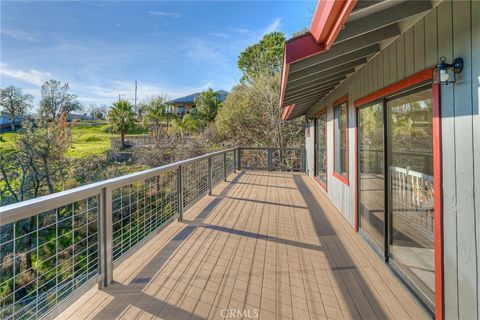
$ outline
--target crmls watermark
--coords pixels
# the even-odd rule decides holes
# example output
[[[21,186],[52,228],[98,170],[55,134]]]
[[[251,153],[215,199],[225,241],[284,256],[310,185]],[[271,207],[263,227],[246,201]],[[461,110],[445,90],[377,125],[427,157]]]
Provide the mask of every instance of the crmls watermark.
[[[222,309],[220,312],[221,317],[225,319],[233,319],[237,318],[252,319],[256,319],[259,317],[259,313],[258,309],[253,308],[255,309],[246,309],[242,310],[238,309]]]

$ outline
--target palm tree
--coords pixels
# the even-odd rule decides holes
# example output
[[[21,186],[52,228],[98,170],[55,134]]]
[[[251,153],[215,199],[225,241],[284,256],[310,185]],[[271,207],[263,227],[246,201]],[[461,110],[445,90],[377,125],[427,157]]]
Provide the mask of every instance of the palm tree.
[[[174,121],[173,122],[173,127],[174,131],[182,137],[183,137],[187,134],[192,133],[194,133],[198,131],[198,119],[193,116],[191,115],[193,114],[187,114],[181,118],[175,117]]]
[[[167,131],[168,133],[169,122],[177,117],[169,111],[168,105],[163,98],[157,97],[146,104],[143,110],[144,114],[142,119],[142,123],[145,128],[149,128],[153,137],[158,141],[160,137],[161,130],[162,124],[166,122]]]
[[[142,121],[142,125],[150,130],[150,132],[155,141],[159,141],[161,130],[161,124],[164,119],[164,113],[165,113],[163,105],[157,101],[159,99],[155,99],[155,100],[145,107]]]
[[[214,120],[216,116],[218,110],[221,106],[221,102],[219,100],[219,95],[213,89],[209,88],[209,89],[199,94],[195,99],[195,104],[197,108],[197,117],[201,118],[203,121],[210,122]]]
[[[114,103],[108,115],[108,120],[111,122],[113,131],[121,134],[121,141],[122,149],[125,148],[125,134],[134,127],[136,120],[135,114],[133,110],[133,105],[127,101],[123,100],[118,100],[120,101]]]

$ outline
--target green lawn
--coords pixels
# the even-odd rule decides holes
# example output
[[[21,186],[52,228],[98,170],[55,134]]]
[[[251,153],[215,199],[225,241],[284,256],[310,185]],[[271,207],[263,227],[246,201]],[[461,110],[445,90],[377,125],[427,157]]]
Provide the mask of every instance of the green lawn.
[[[8,132],[4,133],[1,133],[0,136],[0,153],[6,153],[10,151],[13,147],[14,140],[15,134],[14,132]]]
[[[93,155],[103,155],[110,149],[112,137],[117,137],[120,135],[109,132],[110,126],[107,121],[95,120],[97,121],[83,121],[76,124],[72,131],[72,145],[70,149],[67,153],[67,156],[73,159],[77,159],[87,157]],[[14,132],[0,133],[0,152],[3,153],[8,152],[12,150],[16,133]],[[139,127],[128,134],[130,135],[141,135],[146,133],[144,129]]]
[[[67,156],[71,158],[81,158],[93,155],[104,155],[110,148],[110,139],[119,135],[117,135],[109,132],[109,126],[107,122],[103,121],[94,121],[89,122],[80,122],[75,125],[72,131],[72,144],[71,149],[67,152]]]
[[[91,122],[80,122],[75,125],[72,131],[72,144],[71,149],[67,152],[67,156],[71,158],[81,158],[93,155],[100,155],[104,154],[109,150],[111,137],[115,137],[119,135],[108,132],[110,127],[106,121],[93,121]],[[0,152],[4,153],[12,150],[16,133],[14,132],[0,133]]]

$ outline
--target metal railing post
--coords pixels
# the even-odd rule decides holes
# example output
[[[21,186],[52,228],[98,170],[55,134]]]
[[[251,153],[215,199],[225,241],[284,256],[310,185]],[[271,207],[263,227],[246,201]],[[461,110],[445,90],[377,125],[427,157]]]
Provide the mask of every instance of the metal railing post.
[[[211,195],[212,193],[212,158],[210,155],[208,158],[208,194]]]
[[[102,279],[99,284],[99,290],[109,286],[113,280],[113,229],[112,222],[113,224],[112,209],[112,190],[106,187],[104,187],[100,195],[100,204],[99,229],[99,246],[100,262],[99,266]]]
[[[306,162],[305,149],[302,149],[301,152],[300,157],[300,161],[301,169],[300,167],[301,172],[306,172]]]
[[[180,223],[183,219],[183,190],[182,171],[182,166],[179,166],[177,169],[177,183],[178,201],[178,205],[179,215],[178,220]]]
[[[235,149],[233,152],[233,173],[236,174],[237,168],[237,150],[239,149]]]
[[[227,179],[227,154],[225,151],[223,154],[223,172],[224,180],[226,183]]]
[[[237,169],[240,170],[241,170],[241,148],[238,148],[237,151]]]
[[[267,151],[267,163],[268,171],[272,171],[273,169],[273,159],[272,157],[273,153],[271,148],[268,148]]]

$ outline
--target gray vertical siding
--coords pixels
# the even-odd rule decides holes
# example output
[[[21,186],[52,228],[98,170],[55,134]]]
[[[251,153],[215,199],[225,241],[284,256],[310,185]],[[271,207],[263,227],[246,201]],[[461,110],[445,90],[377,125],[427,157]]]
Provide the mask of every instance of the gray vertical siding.
[[[307,117],[326,106],[328,118],[327,133],[328,163],[328,195],[347,220],[353,225],[354,221],[354,194],[355,188],[354,165],[354,112],[353,101],[438,63],[440,57],[445,56],[448,62],[461,56],[466,64],[455,85],[441,86],[443,193],[445,319],[478,319],[480,315],[480,299],[478,277],[480,270],[480,121],[479,109],[480,73],[480,1],[444,1],[394,41],[329,95],[309,110]],[[346,94],[349,96],[348,124],[349,128],[349,186],[332,176],[333,147],[332,132],[333,101]],[[313,152],[313,129],[310,142],[307,138],[306,145],[309,153]]]
[[[474,198],[475,218],[476,254],[477,260],[476,266],[477,284],[476,289],[477,317],[480,317],[480,287],[479,283],[480,267],[480,199],[480,1],[473,1],[471,11],[472,33],[472,65],[471,69],[472,89],[473,139],[474,159],[473,163],[474,167],[474,172],[475,200]]]

